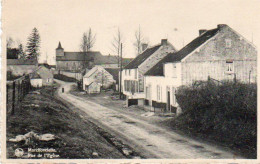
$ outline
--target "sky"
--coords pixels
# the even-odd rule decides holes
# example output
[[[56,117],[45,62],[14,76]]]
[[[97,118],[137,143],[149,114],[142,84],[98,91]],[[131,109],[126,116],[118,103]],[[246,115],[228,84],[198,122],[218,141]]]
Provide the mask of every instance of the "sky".
[[[199,29],[209,29],[216,28],[218,24],[226,24],[228,25],[247,39],[255,44],[258,49],[260,46],[260,0],[161,0],[3,0],[2,4],[3,8],[2,20],[3,24],[3,37],[12,37],[15,41],[19,40],[24,45],[26,45],[28,37],[35,26],[38,29],[41,37],[41,52],[40,61],[47,60],[49,64],[55,64],[55,50],[60,42],[65,51],[80,51],[80,43],[83,33],[88,31],[89,27],[96,35],[96,41],[92,51],[99,51],[104,55],[117,55],[111,43],[119,27],[124,39],[123,48],[123,57],[135,57],[136,53],[134,45],[135,37],[135,31],[140,27],[144,38],[148,41],[150,46],[160,43],[161,39],[168,39],[169,42],[179,50],[199,35]]]

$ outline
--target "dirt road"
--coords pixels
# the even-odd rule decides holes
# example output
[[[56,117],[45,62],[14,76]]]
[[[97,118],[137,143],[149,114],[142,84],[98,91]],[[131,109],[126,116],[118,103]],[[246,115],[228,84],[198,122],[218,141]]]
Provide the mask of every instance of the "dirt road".
[[[181,159],[185,158],[192,159],[199,159],[197,158],[206,159],[210,158],[217,159],[224,159],[243,158],[238,156],[237,156],[232,153],[225,150],[222,150],[218,147],[199,142],[185,137],[178,134],[172,131],[169,131],[163,128],[149,123],[143,120],[134,117],[125,113],[121,113],[117,111],[100,105],[94,102],[88,100],[84,98],[79,97],[69,94],[69,91],[73,83],[68,83],[57,81],[64,88],[65,92],[63,94],[61,88],[59,89],[58,94],[61,98],[69,102],[86,113],[90,117],[98,124],[107,128],[113,133],[120,137],[131,146],[135,148],[147,158],[162,158]]]

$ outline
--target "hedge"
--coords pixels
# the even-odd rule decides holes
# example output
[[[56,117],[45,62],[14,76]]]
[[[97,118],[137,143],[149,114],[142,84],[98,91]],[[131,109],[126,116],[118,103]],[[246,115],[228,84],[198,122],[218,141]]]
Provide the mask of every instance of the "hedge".
[[[256,158],[256,149],[257,127],[257,88],[256,84],[245,84],[237,82],[228,82],[223,81],[222,83],[218,84],[208,81],[209,82],[199,82],[189,87],[180,87],[177,92],[176,96],[178,103],[184,112],[179,117],[174,120],[174,126],[194,134],[201,134],[218,142],[223,143],[232,148],[239,148],[243,154],[243,151],[248,158]]]

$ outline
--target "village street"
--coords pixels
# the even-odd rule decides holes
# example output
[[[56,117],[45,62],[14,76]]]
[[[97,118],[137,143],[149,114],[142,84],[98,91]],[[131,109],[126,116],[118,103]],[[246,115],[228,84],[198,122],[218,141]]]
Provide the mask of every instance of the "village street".
[[[191,159],[200,158],[214,158],[218,159],[220,158],[224,159],[229,158],[241,158],[226,150],[222,150],[218,147],[199,142],[186,137],[180,135],[172,131],[167,130],[163,128],[149,123],[143,120],[134,117],[125,113],[121,113],[117,111],[100,105],[94,102],[87,100],[86,98],[78,97],[69,93],[69,91],[73,83],[68,83],[57,80],[54,80],[62,85],[61,86],[58,91],[58,95],[64,100],[72,104],[76,107],[83,111],[88,115],[89,119],[99,126],[105,129],[109,132],[117,136],[117,137],[147,158],[165,158],[182,159],[187,158]],[[64,88],[65,92],[63,94],[61,89]]]

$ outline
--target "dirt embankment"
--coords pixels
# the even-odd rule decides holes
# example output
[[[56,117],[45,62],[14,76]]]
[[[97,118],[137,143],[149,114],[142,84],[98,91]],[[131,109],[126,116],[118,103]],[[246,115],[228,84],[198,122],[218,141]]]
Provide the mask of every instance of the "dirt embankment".
[[[81,119],[78,113],[74,111],[61,101],[50,94],[53,87],[46,87],[36,92],[28,94],[23,101],[20,109],[16,110],[15,114],[8,117],[7,119],[7,158],[18,158],[15,154],[15,150],[23,150],[24,152],[20,158],[68,158],[72,159],[79,158],[128,158],[126,154],[116,146],[109,140],[103,134],[108,134],[89,121]],[[49,141],[42,141],[38,140],[34,137],[29,138],[29,139],[17,142],[12,142],[8,141],[10,139],[20,135],[28,134],[30,131],[40,135],[45,134],[53,134],[56,139]],[[56,152],[51,156],[46,155],[46,152],[30,152],[30,150],[54,150]]]

